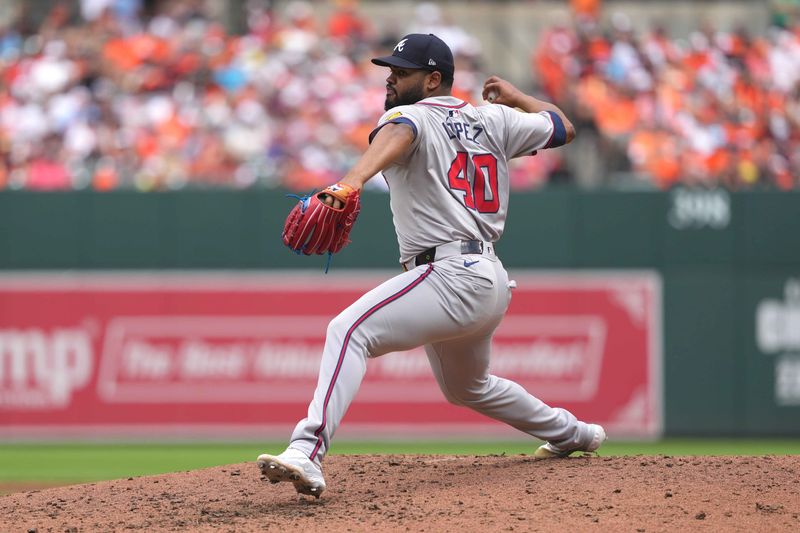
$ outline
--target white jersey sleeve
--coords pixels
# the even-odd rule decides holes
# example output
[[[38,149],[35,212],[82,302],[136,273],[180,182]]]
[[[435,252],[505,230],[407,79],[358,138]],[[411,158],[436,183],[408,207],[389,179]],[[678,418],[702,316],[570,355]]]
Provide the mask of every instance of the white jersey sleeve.
[[[406,124],[412,128],[414,134],[414,138],[408,152],[413,152],[415,148],[419,145],[424,134],[424,128],[421,127],[422,121],[422,111],[412,105],[394,107],[385,113],[378,121],[376,126],[369,135],[369,139],[370,143],[381,128],[390,123]]]
[[[506,106],[499,105],[495,106],[502,114],[506,126],[505,131],[504,142],[506,153],[509,159],[532,154],[541,149],[552,148],[566,144],[566,129],[560,117],[555,113],[548,111],[543,111],[539,113],[527,113],[518,111]]]

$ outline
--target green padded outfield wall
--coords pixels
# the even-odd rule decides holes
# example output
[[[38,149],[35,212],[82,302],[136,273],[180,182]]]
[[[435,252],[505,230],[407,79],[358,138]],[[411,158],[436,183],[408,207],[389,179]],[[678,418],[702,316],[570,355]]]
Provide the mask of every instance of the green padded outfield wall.
[[[800,435],[800,193],[757,192],[732,194],[721,190],[676,190],[669,192],[580,192],[570,189],[555,189],[513,196],[507,232],[497,248],[508,268],[569,269],[655,269],[663,279],[665,426],[667,435]],[[151,194],[129,192],[48,194],[21,192],[0,192],[0,270],[61,269],[311,269],[323,271],[324,257],[298,257],[283,248],[278,237],[291,202],[281,191],[193,191]],[[353,243],[333,260],[333,268],[391,268],[397,264],[396,244],[386,194],[365,194],[362,214],[352,234]]]

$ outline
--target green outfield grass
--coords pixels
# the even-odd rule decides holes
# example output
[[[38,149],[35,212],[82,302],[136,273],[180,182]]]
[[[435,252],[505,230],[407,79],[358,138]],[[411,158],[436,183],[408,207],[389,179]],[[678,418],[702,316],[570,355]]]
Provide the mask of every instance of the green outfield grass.
[[[0,482],[8,484],[26,483],[41,484],[66,484],[189,470],[221,465],[254,461],[258,454],[266,452],[278,453],[284,449],[285,442],[259,443],[146,444],[0,444]],[[750,439],[746,440],[668,439],[656,442],[608,442],[601,448],[601,455],[731,455],[800,454],[800,440]],[[480,442],[453,442],[423,441],[419,442],[335,442],[331,454],[367,454],[380,453],[403,454],[462,454],[471,455],[504,454],[511,455],[532,453],[536,444],[524,441]]]

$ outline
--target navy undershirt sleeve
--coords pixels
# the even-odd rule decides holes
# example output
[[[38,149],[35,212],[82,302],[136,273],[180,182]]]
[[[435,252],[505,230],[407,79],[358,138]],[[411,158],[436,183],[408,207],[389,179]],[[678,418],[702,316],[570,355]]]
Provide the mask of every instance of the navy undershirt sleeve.
[[[405,117],[397,117],[386,122],[377,127],[370,133],[369,138],[369,142],[371,143],[378,131],[386,125],[390,123],[405,124],[411,127],[413,131],[414,139],[416,139],[417,135],[417,128],[413,121]]]
[[[565,145],[567,141],[567,135],[565,126],[560,116],[556,113],[551,111],[547,111],[551,118],[553,123],[554,129],[553,135],[552,135],[550,140],[544,148],[552,148]]]

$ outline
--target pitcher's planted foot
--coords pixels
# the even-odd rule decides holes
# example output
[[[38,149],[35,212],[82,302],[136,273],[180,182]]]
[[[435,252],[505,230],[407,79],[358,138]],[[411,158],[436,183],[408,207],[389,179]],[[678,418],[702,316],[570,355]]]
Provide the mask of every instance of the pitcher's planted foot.
[[[285,481],[291,482],[298,493],[312,496],[319,498],[326,487],[325,481],[320,466],[311,460],[301,451],[289,448],[279,455],[262,454],[257,459],[257,464],[261,471],[271,483],[277,483]]]
[[[593,430],[592,439],[586,445],[567,449],[562,449],[548,442],[538,448],[533,455],[535,459],[565,458],[576,452],[596,452],[607,438],[605,431],[602,426],[595,424],[590,424],[589,427]]]

